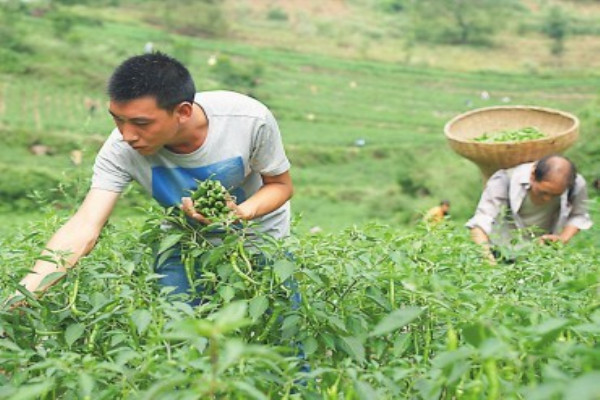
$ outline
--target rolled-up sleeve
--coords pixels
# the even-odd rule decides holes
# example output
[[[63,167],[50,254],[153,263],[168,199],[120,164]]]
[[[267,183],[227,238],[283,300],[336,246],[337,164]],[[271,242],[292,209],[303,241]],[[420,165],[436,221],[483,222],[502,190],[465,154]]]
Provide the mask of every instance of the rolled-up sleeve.
[[[509,201],[508,197],[509,178],[504,169],[500,170],[491,176],[488,181],[482,194],[474,216],[464,225],[469,228],[479,227],[488,235],[490,235],[495,220],[503,206],[507,206]]]
[[[589,229],[593,224],[588,211],[588,197],[585,179],[580,175],[578,175],[576,181],[571,207],[572,207],[565,226],[573,226],[581,230]]]

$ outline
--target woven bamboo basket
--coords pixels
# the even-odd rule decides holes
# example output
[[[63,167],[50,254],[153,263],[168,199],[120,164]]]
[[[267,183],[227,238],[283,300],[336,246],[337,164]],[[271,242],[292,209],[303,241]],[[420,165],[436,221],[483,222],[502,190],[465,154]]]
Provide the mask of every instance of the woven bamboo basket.
[[[522,163],[534,161],[550,154],[560,153],[567,149],[577,140],[579,133],[579,119],[573,115],[559,110],[532,106],[497,106],[473,110],[457,116],[449,121],[444,128],[444,132],[451,148],[457,153],[475,163],[479,167],[485,182],[495,172],[500,169],[513,167]],[[473,141],[473,139],[487,132],[521,129],[525,127],[535,127],[548,136],[544,138],[526,141],[487,143]]]

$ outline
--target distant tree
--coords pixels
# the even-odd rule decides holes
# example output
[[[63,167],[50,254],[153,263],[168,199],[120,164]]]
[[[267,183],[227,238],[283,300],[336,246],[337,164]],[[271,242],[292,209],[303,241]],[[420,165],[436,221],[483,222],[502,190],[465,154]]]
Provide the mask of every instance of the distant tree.
[[[188,2],[184,2],[180,0],[165,0],[162,2],[163,12],[162,16],[153,9],[153,16],[148,19],[152,22],[165,26],[170,31],[190,36],[211,37],[221,37],[226,36],[228,29],[228,25],[223,8],[222,2],[215,0],[199,0]]]
[[[567,36],[570,22],[568,17],[564,10],[557,6],[553,6],[545,16],[542,29],[545,35],[552,39],[551,49],[551,53],[556,56],[560,56],[564,51],[564,44],[566,36]]]
[[[69,7],[63,6],[55,7],[50,11],[44,14],[44,18],[50,21],[55,35],[56,37],[64,39],[78,26],[102,26],[102,20],[97,18],[80,15],[71,11]]]
[[[56,3],[66,5],[74,5],[82,3],[83,2],[80,0],[53,0],[52,3]],[[83,1],[84,4],[86,2],[84,1]]]
[[[264,70],[262,63],[252,62],[246,62],[240,59],[234,59],[224,55],[218,57],[215,65],[211,67],[212,74],[224,87],[244,93],[251,94],[260,83]]]
[[[290,18],[289,17],[285,10],[282,9],[278,7],[273,7],[268,10],[267,14],[267,18],[268,20],[277,21],[286,21]]]
[[[27,67],[24,55],[33,52],[32,48],[27,44],[26,40],[28,32],[26,25],[22,23],[22,19],[27,10],[22,3],[12,2],[0,3],[0,72],[10,72],[8,73],[23,72]]]
[[[417,40],[442,43],[486,45],[491,43],[495,33],[506,23],[506,19],[519,4],[517,0],[412,0],[406,4],[411,16],[410,24]]]
[[[404,10],[406,6],[405,4],[408,0],[380,0],[379,7],[385,11],[387,12],[394,13],[400,12]]]

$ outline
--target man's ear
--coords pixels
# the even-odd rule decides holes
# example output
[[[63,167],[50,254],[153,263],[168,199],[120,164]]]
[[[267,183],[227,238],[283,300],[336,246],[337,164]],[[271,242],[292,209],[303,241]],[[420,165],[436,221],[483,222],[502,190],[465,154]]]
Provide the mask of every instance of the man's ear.
[[[180,121],[180,122],[184,122],[191,118],[191,117],[193,113],[193,104],[189,102],[186,101],[181,103],[176,106],[175,110],[174,110],[178,117]]]
[[[536,180],[535,177],[535,171],[537,167],[537,162],[533,164],[531,170],[530,181],[532,182]]]

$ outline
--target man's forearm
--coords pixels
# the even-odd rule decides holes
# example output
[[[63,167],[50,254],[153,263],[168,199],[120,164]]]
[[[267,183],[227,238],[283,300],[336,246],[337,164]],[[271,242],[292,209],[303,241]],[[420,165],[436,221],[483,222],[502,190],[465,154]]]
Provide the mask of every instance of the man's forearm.
[[[489,236],[481,228],[477,227],[472,227],[470,231],[472,240],[477,244],[478,244],[482,247],[485,257],[494,265],[496,261],[492,253],[489,241]]]
[[[285,202],[291,198],[292,194],[291,188],[287,185],[279,183],[270,183],[265,185],[252,196],[244,202],[239,205],[245,219],[249,220],[260,217],[273,211],[282,206]]]
[[[43,292],[59,280],[60,277],[44,282],[44,279],[51,274],[57,272],[64,272],[70,267],[76,264],[81,257],[91,251],[96,241],[97,235],[93,234],[85,234],[85,229],[81,229],[75,220],[71,220],[59,229],[46,246],[46,250],[42,253],[45,259],[37,261],[30,272],[19,283],[31,292]],[[47,260],[49,258],[54,259],[54,262]]]
[[[293,186],[291,177],[288,171],[281,174],[273,176],[261,176],[264,184],[258,191],[245,201],[237,206],[236,212],[241,219],[247,220],[251,220],[269,213],[280,207],[293,196]]]
[[[471,233],[471,237],[474,242],[478,244],[489,244],[489,238],[487,234],[480,228],[476,226],[476,227],[471,228],[470,233]]]
[[[54,277],[48,277],[54,272],[64,272],[68,268],[74,266],[82,256],[90,252],[94,246],[119,197],[120,193],[101,189],[91,189],[76,213],[53,235],[42,254],[45,258],[37,261],[30,272],[20,282],[28,291],[42,293],[60,279],[60,274]]]
[[[567,225],[563,230],[559,236],[560,240],[564,243],[568,243],[571,239],[574,236],[579,232],[579,228],[576,227],[571,225]]]

